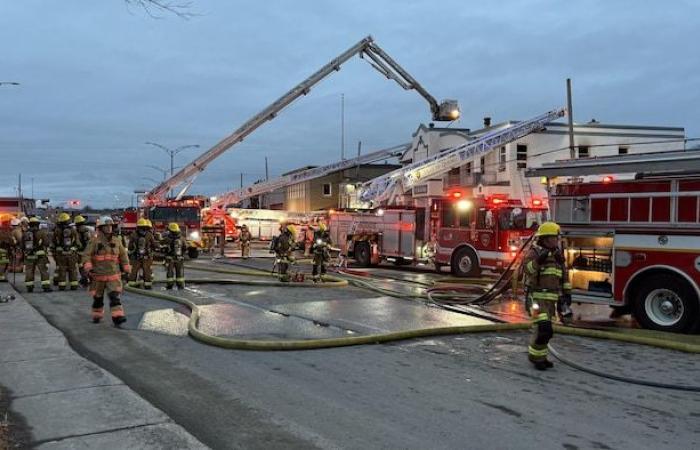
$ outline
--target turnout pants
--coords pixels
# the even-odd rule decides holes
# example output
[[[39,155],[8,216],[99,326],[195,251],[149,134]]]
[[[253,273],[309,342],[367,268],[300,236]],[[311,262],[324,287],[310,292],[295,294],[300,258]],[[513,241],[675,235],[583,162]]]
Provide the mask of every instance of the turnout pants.
[[[56,267],[55,279],[56,279],[60,290],[64,290],[70,283],[70,289],[73,290],[77,289],[78,285],[78,271],[77,267],[78,263],[78,255],[72,252],[70,253],[60,253],[54,256]]]
[[[250,242],[241,242],[241,246],[242,258],[249,258],[250,254]]]
[[[278,261],[279,267],[279,277],[280,281],[285,282],[290,281],[290,276],[288,272],[289,271],[289,267],[291,263],[291,258],[284,256],[280,256]]]
[[[528,350],[528,357],[531,362],[546,361],[548,354],[548,344],[553,335],[553,331],[552,322],[556,314],[556,301],[550,300],[538,300],[539,308],[539,313],[533,316],[532,325],[532,333]]]
[[[326,274],[328,262],[330,258],[326,252],[315,252],[313,258],[313,262],[312,275],[314,280],[317,280],[321,278]]]
[[[178,288],[182,289],[185,285],[184,266],[184,259],[176,259],[169,257],[166,260],[166,288],[171,289],[173,286],[173,284],[177,284]]]
[[[137,258],[131,261],[131,265],[132,269],[129,278],[129,286],[138,287],[143,287],[146,289],[152,289],[152,258]],[[139,280],[139,272],[141,272],[141,280]]]
[[[122,291],[121,274],[114,275],[93,275],[91,278],[90,292],[93,298],[92,310],[91,310],[93,322],[98,322],[103,318],[104,312],[104,294],[107,293],[109,300],[111,317],[114,324],[118,325],[126,321],[123,307],[120,300],[120,294]]]
[[[39,270],[41,281],[42,288],[50,288],[51,283],[49,275],[48,264],[49,262],[47,256],[43,255],[31,255],[26,257],[25,262],[25,286],[33,291],[35,271]]]

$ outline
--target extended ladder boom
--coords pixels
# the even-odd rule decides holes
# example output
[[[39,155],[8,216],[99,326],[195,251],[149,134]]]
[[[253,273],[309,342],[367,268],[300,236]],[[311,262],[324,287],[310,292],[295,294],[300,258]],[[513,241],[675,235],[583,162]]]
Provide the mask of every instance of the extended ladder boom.
[[[459,116],[459,109],[456,100],[446,100],[439,104],[418,82],[391,58],[374,42],[372,36],[368,36],[337,57],[254,116],[232,133],[168,179],[164,181],[146,194],[146,202],[151,203],[156,202],[164,197],[167,192],[185,183],[185,188],[180,192],[179,196],[183,195],[196,176],[203,171],[215,159],[245,138],[266,122],[275,118],[277,114],[296,99],[309,93],[311,88],[333,72],[340,70],[341,65],[357,54],[368,57],[370,65],[386,77],[395,81],[403,88],[407,90],[414,89],[428,101],[434,121],[456,120]]]
[[[230,204],[234,204],[246,199],[271,192],[278,189],[324,176],[336,172],[343,170],[350,169],[359,165],[400,156],[410,147],[408,143],[369,153],[356,158],[344,160],[323,166],[309,169],[280,177],[275,179],[254,184],[248,187],[232,191],[214,197],[210,205],[214,208],[223,208]]]
[[[440,176],[452,169],[459,167],[475,157],[483,154],[495,148],[517,140],[533,132],[543,129],[546,124],[561,117],[566,114],[566,108],[559,108],[526,121],[520,122],[486,134],[469,142],[455,147],[423,160],[413,163],[365,183],[360,189],[359,199],[364,202],[369,202],[374,206],[387,201],[391,202],[398,196],[411,189],[418,183],[436,176]]]

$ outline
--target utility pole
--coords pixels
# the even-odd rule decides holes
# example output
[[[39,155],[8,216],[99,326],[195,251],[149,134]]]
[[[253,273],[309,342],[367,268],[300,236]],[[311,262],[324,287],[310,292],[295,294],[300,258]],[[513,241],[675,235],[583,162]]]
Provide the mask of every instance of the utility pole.
[[[573,121],[572,96],[571,79],[567,77],[567,107],[568,125],[569,139],[570,159],[575,159],[576,155],[575,148],[574,136]]]
[[[341,160],[345,160],[345,118],[344,109],[345,111],[344,102],[344,93],[341,93]]]
[[[358,160],[356,166],[355,182],[359,182],[360,163],[359,159],[361,155],[361,150],[362,142],[358,140],[357,156]]]
[[[265,180],[268,181],[269,181],[269,177],[268,162],[268,158],[269,157],[265,156]]]
[[[174,159],[176,155],[183,151],[187,149],[196,148],[201,147],[197,144],[185,145],[172,149],[158,143],[152,142],[145,142],[146,145],[151,145],[155,147],[160,148],[168,154],[170,158],[170,176],[172,177],[174,174],[175,165],[174,167]],[[173,192],[171,189],[170,194],[172,198]]]
[[[244,173],[242,171],[240,174],[240,187],[242,190],[243,186],[243,177]]]
[[[18,178],[18,210],[19,212],[23,212],[23,208],[22,189],[22,175],[23,174],[19,173]]]

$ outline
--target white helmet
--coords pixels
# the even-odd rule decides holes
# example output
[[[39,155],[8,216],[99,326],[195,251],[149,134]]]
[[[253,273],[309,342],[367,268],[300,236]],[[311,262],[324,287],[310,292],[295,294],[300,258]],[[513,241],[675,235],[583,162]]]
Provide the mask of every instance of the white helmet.
[[[97,226],[100,227],[107,225],[114,225],[114,220],[109,216],[103,216],[98,219]]]
[[[14,227],[19,226],[21,222],[20,221],[18,218],[12,218],[10,222],[11,226]]]
[[[29,222],[29,218],[27,216],[23,216],[20,220],[21,223],[25,223],[28,224]]]

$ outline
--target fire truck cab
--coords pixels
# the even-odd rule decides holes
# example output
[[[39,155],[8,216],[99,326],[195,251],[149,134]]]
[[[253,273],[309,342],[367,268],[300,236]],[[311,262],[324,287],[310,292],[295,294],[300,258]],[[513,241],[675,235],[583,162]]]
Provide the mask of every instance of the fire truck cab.
[[[593,303],[610,305],[620,313],[631,313],[642,327],[658,330],[689,333],[700,326],[700,177],[671,177],[616,181],[608,176],[600,182],[558,184],[551,189],[549,201],[553,220],[562,225],[562,242],[565,249],[574,303]]]
[[[434,262],[438,271],[444,266],[449,266],[453,275],[465,277],[478,275],[482,268],[499,271],[508,266],[521,246],[536,230],[539,224],[545,220],[547,211],[541,199],[533,199],[530,206],[524,206],[520,200],[513,200],[504,195],[496,195],[489,197],[476,197],[468,198],[463,191],[453,191],[445,199],[433,200],[431,208],[431,225],[435,232],[434,238],[436,242]]]

